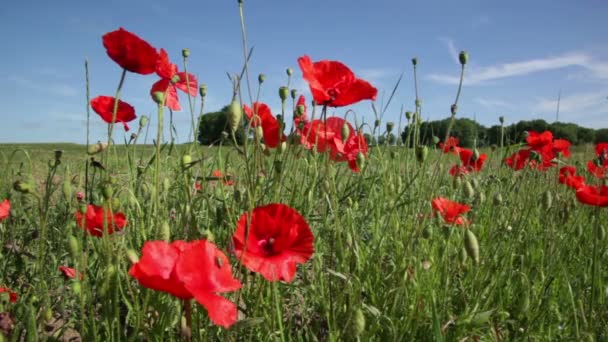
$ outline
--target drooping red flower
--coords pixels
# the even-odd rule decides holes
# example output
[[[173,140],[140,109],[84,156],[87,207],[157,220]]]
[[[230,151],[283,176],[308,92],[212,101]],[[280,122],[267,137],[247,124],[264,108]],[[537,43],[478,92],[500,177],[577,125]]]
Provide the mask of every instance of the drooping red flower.
[[[156,69],[158,54],[156,49],[148,43],[136,35],[121,28],[105,34],[102,38],[104,46],[109,57],[126,70],[136,73],[144,75],[153,73]]]
[[[101,237],[104,232],[104,220],[107,220],[107,233],[112,234],[116,231],[122,230],[127,224],[126,216],[120,212],[111,213],[111,211],[108,207],[104,216],[104,208],[100,206],[96,206],[89,203],[85,214],[81,213],[80,210],[75,213],[77,223],[81,228],[86,229],[92,236]]]
[[[340,62],[336,61],[323,60],[313,63],[309,56],[305,55],[297,59],[303,74],[304,79],[308,82],[315,102],[320,105],[334,107],[340,107],[349,105],[364,100],[375,100],[377,95],[377,89],[366,81],[357,78],[354,74],[347,66]]]
[[[271,112],[270,107],[263,103],[259,102],[255,102],[252,109],[246,105],[243,106],[244,111],[249,120],[252,127],[262,126],[264,143],[267,147],[276,148],[281,142],[286,140],[286,136],[284,134],[280,123]]]
[[[9,294],[9,300],[12,304],[13,303],[17,302],[18,298],[18,294],[14,292],[10,289],[6,287],[0,287],[0,293],[5,293],[5,292]]]
[[[296,264],[304,263],[310,259],[314,251],[313,241],[314,237],[305,219],[295,209],[283,204],[271,204],[255,208],[252,213],[245,213],[239,219],[233,238],[235,253],[241,260],[244,266],[250,270],[259,273],[268,281],[281,281],[292,282],[296,272]]]
[[[177,111],[181,111],[181,106],[177,94],[177,88],[194,97],[197,95],[197,89],[198,85],[196,76],[192,74],[178,71],[177,65],[170,62],[167,52],[162,47],[158,56],[158,61],[156,67],[156,74],[162,78],[152,85],[150,92],[150,94],[154,100],[154,92],[160,92],[165,94],[165,105],[172,110]]]
[[[526,139],[528,146],[534,149],[540,149],[547,145],[551,145],[553,141],[553,135],[551,131],[545,131],[540,133],[533,131],[528,131]]]
[[[90,104],[94,111],[107,123],[112,123],[115,102],[115,98],[110,96],[98,96],[91,100]],[[124,127],[125,131],[129,131],[129,126],[126,124],[136,118],[135,109],[131,105],[119,99],[116,115],[116,120],[113,122],[122,122]]]
[[[596,158],[588,161],[587,166],[588,171],[594,176],[599,179],[608,178],[608,143],[598,143],[595,147]]]
[[[205,240],[198,240],[193,242],[175,241],[171,243],[163,241],[148,241],[143,244],[141,259],[130,268],[129,274],[137,280],[143,286],[154,290],[166,292],[183,300],[189,300],[193,298],[207,310],[209,317],[214,324],[229,328],[237,319],[237,306],[219,294],[238,290],[241,286],[240,282],[233,277],[229,259],[212,243]]]
[[[604,160],[608,160],[608,142],[601,142],[597,144],[596,143],[595,149],[596,155],[599,157],[603,158]]]
[[[75,279],[78,275],[80,279],[83,279],[83,275],[73,268],[72,268],[65,266],[59,266],[58,269],[64,276],[65,278],[70,279]]]
[[[580,187],[585,185],[585,177],[576,175],[576,168],[573,166],[565,166],[561,168],[560,167],[558,179],[559,183],[564,184],[569,187],[574,189],[578,189]]]
[[[445,222],[450,224],[463,225],[469,222],[463,217],[461,215],[469,211],[470,211],[470,206],[452,201],[443,197],[437,197],[431,201],[432,206],[433,210],[439,213],[443,217]]]
[[[601,207],[608,207],[608,186],[597,186],[583,185],[578,188],[576,192],[576,196],[579,201],[584,204]]]
[[[8,217],[10,213],[10,201],[7,199],[3,200],[5,201],[0,202],[0,222]]]
[[[452,152],[454,154],[458,154],[460,150],[460,147],[458,146],[459,142],[459,140],[457,137],[449,136],[445,142],[439,142],[438,146],[443,152],[444,153]]]

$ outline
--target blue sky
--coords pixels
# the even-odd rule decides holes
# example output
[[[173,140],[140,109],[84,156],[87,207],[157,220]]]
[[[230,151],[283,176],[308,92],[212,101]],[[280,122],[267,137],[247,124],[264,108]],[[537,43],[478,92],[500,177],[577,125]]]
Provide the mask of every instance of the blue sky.
[[[523,119],[541,118],[554,122],[558,93],[561,89],[560,120],[595,128],[608,127],[608,48],[606,44],[608,3],[604,0],[470,1],[397,1],[319,0],[299,1],[245,0],[245,19],[249,46],[255,46],[250,68],[254,86],[259,72],[267,76],[262,92],[262,101],[268,103],[276,114],[281,108],[276,89],[286,83],[285,69],[291,66],[295,70],[291,86],[311,98],[297,64],[297,57],[307,54],[314,60],[327,59],[340,60],[379,89],[378,104],[389,95],[400,74],[404,73],[403,80],[383,119],[397,123],[401,108],[413,110],[414,98],[411,57],[419,58],[419,83],[424,119],[432,120],[447,117],[456,92],[459,69],[457,55],[460,50],[468,50],[470,57],[457,116],[473,118],[488,126],[497,123],[501,114],[510,123]],[[242,68],[243,58],[237,1],[143,1],[58,1],[48,2],[23,0],[3,7],[0,11],[0,38],[3,44],[0,72],[0,100],[3,105],[0,142],[84,142],[86,138],[84,59],[89,59],[92,96],[114,94],[121,70],[106,54],[101,42],[102,34],[122,27],[135,33],[156,47],[166,49],[174,62],[181,61],[181,48],[190,48],[189,70],[208,86],[206,109],[217,110],[230,101],[232,88],[225,73],[236,73]],[[147,92],[158,77],[127,74],[122,98],[134,106],[138,115],[149,115],[154,126],[156,109]],[[188,140],[190,111],[173,113],[180,143]],[[355,110],[358,120],[374,121],[370,101],[334,111],[342,116],[348,108]],[[91,120],[91,140],[105,139],[106,125],[93,112]],[[118,141],[122,141],[123,127],[116,127]],[[187,108],[187,98],[180,92],[182,107]]]

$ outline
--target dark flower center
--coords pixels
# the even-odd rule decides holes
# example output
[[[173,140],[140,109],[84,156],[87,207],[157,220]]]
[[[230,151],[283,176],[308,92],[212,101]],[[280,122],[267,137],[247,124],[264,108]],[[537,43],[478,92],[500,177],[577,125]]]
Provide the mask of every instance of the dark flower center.
[[[258,246],[261,248],[265,255],[269,256],[272,255],[277,254],[277,252],[273,250],[274,242],[275,244],[275,239],[272,237],[268,237],[268,238],[258,241]]]

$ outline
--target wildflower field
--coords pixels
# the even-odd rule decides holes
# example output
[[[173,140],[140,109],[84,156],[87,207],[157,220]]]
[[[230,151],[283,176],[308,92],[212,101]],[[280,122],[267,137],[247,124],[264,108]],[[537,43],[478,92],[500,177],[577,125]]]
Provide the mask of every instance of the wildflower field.
[[[428,146],[419,142],[432,132],[420,131],[422,102],[416,92],[415,108],[398,125],[348,110],[353,103],[376,101],[378,90],[343,63],[303,54],[286,73],[285,87],[278,89],[283,111],[275,114],[256,93],[264,86],[264,75],[249,75],[247,42],[243,25],[243,62],[230,77],[235,95],[227,109],[224,133],[212,146],[165,141],[162,116],[183,109],[192,119],[191,140],[195,141],[208,90],[188,68],[189,50],[184,49],[179,63],[135,33],[119,27],[99,38],[109,56],[116,64],[117,88],[114,94],[90,94],[88,119],[108,122],[107,141],[86,144],[0,145],[0,341],[207,341],[401,341],[606,340],[608,336],[608,284],[606,234],[608,195],[608,142],[577,147],[549,132],[528,132],[522,140],[488,148],[464,147],[449,132]],[[152,87],[141,91],[158,105],[156,128],[121,96],[124,80],[134,73],[148,76]],[[459,56],[462,77],[450,107],[452,121],[458,116],[458,97],[467,95],[462,86],[469,55],[464,50]],[[391,147],[371,144],[364,134],[377,137],[406,128],[408,134]],[[310,93],[298,94],[287,86],[298,77],[308,82]],[[237,144],[236,131],[246,131],[244,144]],[[412,58],[414,81],[419,60]]]

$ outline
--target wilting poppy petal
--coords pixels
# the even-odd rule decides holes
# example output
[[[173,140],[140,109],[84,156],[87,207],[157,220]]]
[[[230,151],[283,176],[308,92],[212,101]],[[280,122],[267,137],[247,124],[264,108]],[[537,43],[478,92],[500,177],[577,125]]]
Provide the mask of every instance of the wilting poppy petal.
[[[608,207],[608,186],[603,186],[597,187],[591,186],[585,185],[587,186],[582,186],[577,189],[576,196],[579,202],[589,205],[603,207]]]
[[[134,34],[121,28],[117,30],[107,33],[102,38],[103,44],[109,57],[126,70],[136,73],[145,75],[155,72],[158,58],[158,53],[154,47]]]
[[[86,213],[84,215],[79,211],[75,213],[77,223],[80,227],[86,229],[92,236],[101,237],[104,231],[104,220],[108,219],[107,228],[107,233],[111,234],[122,229],[128,224],[125,216],[122,212],[111,213],[110,209],[106,209],[106,214],[105,216],[103,207],[88,204]]]
[[[162,78],[170,79],[176,74],[178,69],[176,65],[170,62],[169,57],[166,51],[161,48],[159,53],[156,68],[156,74]]]
[[[175,75],[179,76],[180,80],[174,85],[179,89],[184,92],[189,94],[195,98],[198,93],[198,85],[196,76],[190,73],[179,72]]]
[[[467,220],[460,216],[470,210],[470,206],[463,204],[458,203],[442,197],[437,197],[431,201],[432,206],[433,210],[438,212],[443,217],[445,222],[454,224],[459,225],[466,224]]]

